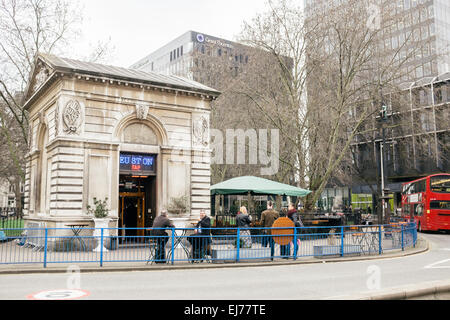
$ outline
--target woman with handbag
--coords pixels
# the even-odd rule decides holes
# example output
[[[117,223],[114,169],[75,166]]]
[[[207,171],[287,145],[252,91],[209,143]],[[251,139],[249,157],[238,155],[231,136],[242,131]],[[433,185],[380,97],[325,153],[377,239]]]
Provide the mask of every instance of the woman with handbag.
[[[251,248],[252,246],[252,242],[250,230],[249,230],[251,222],[251,219],[248,214],[245,206],[244,206],[242,207],[241,207],[239,212],[237,213],[236,218],[237,227],[240,228],[240,238],[243,242],[243,248]]]

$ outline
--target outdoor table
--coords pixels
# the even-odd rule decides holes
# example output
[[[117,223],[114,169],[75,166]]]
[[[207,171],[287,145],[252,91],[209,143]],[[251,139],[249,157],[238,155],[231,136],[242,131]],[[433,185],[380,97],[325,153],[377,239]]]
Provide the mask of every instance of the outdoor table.
[[[362,229],[357,232],[353,233],[352,232],[352,237],[353,243],[359,245],[361,249],[361,252],[364,253],[365,251],[365,247],[367,247],[368,251],[368,253],[372,252],[376,252],[378,250],[377,245],[377,241],[378,237],[377,234],[377,228],[365,228],[366,230]]]
[[[170,249],[169,249],[167,257],[167,261],[170,261],[173,253],[174,252],[171,251],[180,246],[186,254],[187,258],[189,259],[190,252],[188,247],[183,243],[183,239],[186,239],[186,236],[188,229],[178,229],[175,231],[173,231],[174,235],[173,233],[174,242]],[[181,233],[177,235],[177,231],[181,231]]]
[[[73,232],[74,236],[73,238],[72,236],[70,243],[72,249],[73,240],[77,239],[81,246],[82,246],[83,250],[85,250],[86,246],[84,242],[80,236],[79,235],[82,229],[89,226],[88,224],[71,224],[66,226],[70,227]]]
[[[396,248],[396,247],[401,245],[401,233],[403,222],[398,222],[400,223],[393,223],[389,224],[391,225],[390,235],[392,240],[392,248]]]

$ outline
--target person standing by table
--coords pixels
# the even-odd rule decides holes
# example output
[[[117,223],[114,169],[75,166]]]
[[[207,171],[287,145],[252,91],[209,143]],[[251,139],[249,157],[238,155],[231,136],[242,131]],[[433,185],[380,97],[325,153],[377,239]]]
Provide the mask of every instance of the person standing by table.
[[[294,232],[298,235],[299,233],[300,235],[300,229],[297,229],[304,227],[300,217],[299,218],[298,212],[295,208],[295,207],[291,202],[288,207],[288,210],[287,217],[294,222],[295,228],[296,228]],[[298,249],[298,245],[294,244],[294,256],[298,255],[297,254]],[[289,247],[289,254],[287,255],[290,255],[290,244]],[[298,241],[298,236],[297,239]]]
[[[267,210],[263,211],[261,215],[261,221],[260,219],[261,227],[266,228],[270,228],[272,227],[274,222],[279,218],[279,213],[273,209],[273,202],[268,200],[267,205]],[[271,251],[271,260],[273,260],[274,254],[275,243],[271,235],[271,229],[265,229],[264,232],[265,236],[263,236],[262,243],[263,248],[268,246],[266,245],[270,245]]]
[[[238,228],[241,228],[240,233],[240,237],[242,240],[244,244],[243,243],[243,248],[251,248],[252,246],[252,242],[250,230],[249,230],[251,222],[251,219],[248,214],[245,206],[242,206],[236,216],[236,223]]]
[[[206,214],[203,208],[200,212],[200,218],[196,224],[194,234],[189,237],[188,240],[192,246],[192,250],[191,254],[193,259],[192,262],[198,261],[199,259],[203,259],[207,252],[207,248],[211,243],[211,222],[210,218]]]
[[[155,263],[165,263],[165,247],[167,243],[169,238],[169,234],[163,229],[170,228],[175,228],[172,222],[168,219],[166,210],[162,210],[160,216],[156,217],[153,223],[152,229],[153,228],[157,230],[152,230],[152,235],[155,236],[156,244],[157,242],[155,257]]]

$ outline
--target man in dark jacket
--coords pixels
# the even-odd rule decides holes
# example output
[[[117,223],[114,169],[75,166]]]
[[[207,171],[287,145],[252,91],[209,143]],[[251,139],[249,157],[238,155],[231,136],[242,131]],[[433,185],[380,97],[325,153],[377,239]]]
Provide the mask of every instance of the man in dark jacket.
[[[165,229],[168,228],[175,228],[172,222],[168,219],[166,210],[162,210],[160,216],[156,217],[153,223],[151,234],[154,236],[157,243],[155,255],[155,263],[165,263],[165,248],[167,241],[168,243],[169,236]]]
[[[270,228],[272,227],[274,222],[279,218],[279,213],[273,209],[273,205],[272,201],[268,201],[267,204],[267,210],[263,211],[261,215],[261,219],[260,221],[261,227],[266,228]],[[263,237],[262,241],[262,245],[263,247],[267,247],[267,245],[270,245],[271,251],[271,260],[273,260],[275,243],[271,235],[271,229],[264,229],[264,233],[267,235]]]
[[[199,259],[203,259],[207,251],[208,246],[211,242],[210,235],[211,237],[211,223],[210,219],[206,214],[204,210],[200,210],[200,218],[195,228],[194,234],[189,237],[188,240],[192,246],[192,253],[193,263],[199,260]]]
[[[297,209],[296,210],[294,206],[291,202],[288,207],[288,210],[287,217],[293,221],[295,225],[295,231],[298,235],[300,232],[300,228],[304,227],[300,217],[299,217]],[[298,255],[297,254],[298,249],[298,245],[294,243],[294,256]],[[288,255],[290,255],[290,244],[289,247],[289,251]]]

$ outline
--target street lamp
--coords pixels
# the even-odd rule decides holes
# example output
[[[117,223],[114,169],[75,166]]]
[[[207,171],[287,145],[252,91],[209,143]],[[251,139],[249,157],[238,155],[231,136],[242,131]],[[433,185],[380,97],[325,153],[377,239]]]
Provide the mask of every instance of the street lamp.
[[[383,124],[388,118],[387,109],[387,105],[383,103],[380,111],[380,115],[379,117],[381,125],[382,133],[382,140],[380,143],[380,163],[381,171],[380,169],[381,177],[381,194],[382,214],[382,218],[378,221],[382,223],[382,220],[385,216],[385,188],[384,167],[384,155],[385,133],[385,128]]]
[[[390,210],[387,210],[388,208],[389,200],[391,199],[390,195],[391,193],[389,188],[384,188],[383,190],[383,194],[381,198],[382,202],[383,210],[383,219],[384,219],[383,223],[385,224],[389,224],[390,222]],[[389,214],[386,215],[386,210]]]

